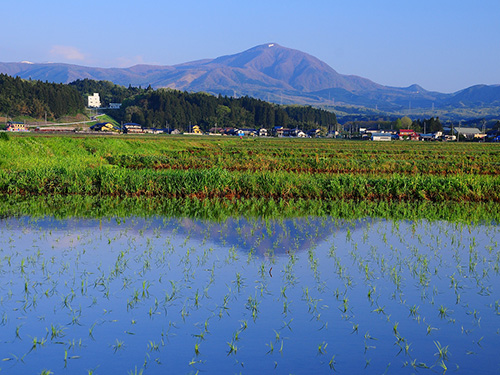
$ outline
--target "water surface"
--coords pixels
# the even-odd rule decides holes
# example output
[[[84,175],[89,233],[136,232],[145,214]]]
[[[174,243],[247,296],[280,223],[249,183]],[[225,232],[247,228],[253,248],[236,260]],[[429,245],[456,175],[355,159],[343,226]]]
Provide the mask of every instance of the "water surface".
[[[162,373],[308,373],[444,373],[499,373],[500,365],[497,349],[500,344],[500,267],[499,226],[492,224],[468,225],[437,221],[392,221],[377,219],[344,221],[328,217],[310,217],[278,220],[251,218],[232,218],[218,222],[180,218],[154,218],[64,219],[19,217],[0,220],[0,369],[6,373],[40,373],[45,369],[57,374]]]

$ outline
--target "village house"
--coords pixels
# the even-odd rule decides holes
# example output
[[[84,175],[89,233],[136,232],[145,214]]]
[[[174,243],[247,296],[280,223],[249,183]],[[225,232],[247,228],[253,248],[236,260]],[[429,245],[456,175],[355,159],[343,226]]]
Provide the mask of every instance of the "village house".
[[[307,138],[309,136],[306,133],[299,129],[294,129],[290,132],[290,136],[295,137],[303,138]]]
[[[90,130],[94,131],[109,132],[119,132],[121,128],[109,122],[104,122],[102,123],[98,123],[90,127]]]
[[[370,139],[373,141],[391,141],[393,138],[392,134],[388,133],[382,133],[373,132],[371,135]]]
[[[27,126],[23,123],[17,122],[8,122],[6,129],[7,131],[16,132],[28,132],[29,130]]]
[[[222,135],[223,129],[224,128],[218,127],[213,127],[209,129],[209,135]]]
[[[315,138],[320,136],[321,130],[316,128],[316,129],[309,130],[307,133],[308,136],[312,138]]]
[[[275,126],[273,129],[273,134],[278,137],[288,137],[292,136],[293,129],[285,128],[282,126]]]
[[[400,129],[398,133],[399,139],[402,140],[417,140],[417,142],[420,138],[418,134],[412,129]]]
[[[245,128],[243,129],[239,129],[239,134],[243,133],[243,136],[257,136],[257,131],[258,130],[249,128]]]
[[[142,133],[144,132],[143,129],[142,125],[141,125],[134,123],[127,123],[123,125],[123,132],[126,133]]]
[[[453,130],[456,135],[465,137],[467,139],[471,140],[475,138],[483,138],[487,135],[486,134],[482,134],[480,130],[477,128],[456,127],[455,127],[454,126]]]
[[[202,135],[203,133],[199,125],[194,125],[193,127],[192,125],[192,130],[191,134]]]

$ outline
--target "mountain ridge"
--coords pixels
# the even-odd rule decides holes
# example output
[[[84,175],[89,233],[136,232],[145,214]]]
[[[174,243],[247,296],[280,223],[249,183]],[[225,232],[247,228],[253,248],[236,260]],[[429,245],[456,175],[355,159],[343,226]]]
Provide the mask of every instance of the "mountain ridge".
[[[23,78],[62,83],[69,83],[78,79],[106,80],[124,86],[151,86],[155,88],[170,88],[193,92],[203,91],[217,95],[247,95],[266,100],[288,104],[330,105],[337,104],[376,108],[386,111],[397,111],[406,108],[463,107],[479,107],[498,106],[500,102],[500,85],[475,85],[451,94],[447,94],[426,90],[418,84],[413,84],[407,87],[394,87],[382,85],[360,76],[341,74],[324,62],[309,54],[294,49],[283,47],[276,43],[268,43],[253,47],[242,52],[221,56],[211,59],[202,59],[169,66],[159,65],[139,64],[126,68],[100,68],[61,63],[0,63],[0,73]]]

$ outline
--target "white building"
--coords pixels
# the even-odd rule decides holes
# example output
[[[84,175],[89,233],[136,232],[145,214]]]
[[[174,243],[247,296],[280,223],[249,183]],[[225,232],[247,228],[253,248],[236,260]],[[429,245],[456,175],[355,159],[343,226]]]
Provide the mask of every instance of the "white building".
[[[454,131],[457,135],[461,135],[468,139],[478,138],[482,138],[486,135],[481,135],[480,129],[476,128],[456,127],[454,127]]]
[[[88,96],[88,107],[94,107],[98,108],[101,107],[100,96],[99,98],[99,93],[94,93],[93,96]]]
[[[374,141],[391,141],[392,139],[392,137],[390,133],[372,133],[371,136],[371,140]]]

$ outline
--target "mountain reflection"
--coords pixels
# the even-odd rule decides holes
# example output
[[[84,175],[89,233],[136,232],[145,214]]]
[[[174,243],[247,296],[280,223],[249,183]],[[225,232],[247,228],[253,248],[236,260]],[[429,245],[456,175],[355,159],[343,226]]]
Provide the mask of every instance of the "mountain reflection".
[[[214,246],[233,247],[238,251],[244,253],[253,253],[259,256],[283,255],[290,253],[305,251],[323,242],[331,236],[339,232],[354,231],[366,226],[367,220],[349,221],[327,217],[310,217],[283,219],[231,218],[221,222],[217,222],[187,218],[141,218],[137,217],[123,218],[91,219],[57,219],[50,217],[39,219],[32,219],[28,217],[4,219],[2,227],[20,230],[24,232],[28,230],[59,231],[73,237],[75,233],[94,232],[108,233],[112,235],[120,234],[120,237],[135,239],[155,237],[186,239],[196,242],[214,244]]]

